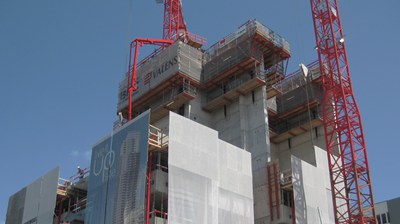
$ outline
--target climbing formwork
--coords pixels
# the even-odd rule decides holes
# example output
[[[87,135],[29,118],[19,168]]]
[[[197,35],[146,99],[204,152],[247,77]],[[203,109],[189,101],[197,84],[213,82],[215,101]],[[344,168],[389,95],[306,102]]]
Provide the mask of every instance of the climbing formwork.
[[[132,93],[133,105],[133,115],[136,116],[150,108],[155,114],[152,116],[153,122],[166,115],[169,110],[175,110],[196,96],[198,88],[200,84],[202,53],[200,50],[193,47],[178,40],[171,46],[164,48],[160,48],[150,55],[139,62],[137,68],[137,78],[136,82],[137,89]],[[131,67],[124,79],[120,82],[118,98],[118,111],[122,112],[127,118],[128,110],[128,106],[130,79]]]
[[[270,123],[270,137],[272,142],[277,143],[299,135],[311,130],[313,127],[322,126],[322,118],[321,103],[323,98],[323,94],[320,79],[319,67],[317,63],[314,62],[307,66],[310,70],[309,76],[305,77],[300,70],[289,75],[283,80],[273,85],[272,88],[275,89],[278,94],[267,101]]]
[[[290,57],[290,50],[288,42],[283,38],[256,20],[250,20],[241,26],[234,32],[225,37],[205,51],[203,59],[203,74],[202,79],[203,85],[203,89],[206,93],[203,99],[203,109],[209,112],[211,112],[238,99],[239,97],[247,94],[259,87],[264,85],[271,86],[284,78],[283,61]]]

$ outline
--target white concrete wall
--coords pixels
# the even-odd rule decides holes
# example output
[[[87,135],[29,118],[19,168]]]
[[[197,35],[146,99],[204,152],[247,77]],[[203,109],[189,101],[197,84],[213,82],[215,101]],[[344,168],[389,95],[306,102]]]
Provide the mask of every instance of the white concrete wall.
[[[296,223],[302,224],[307,223],[313,223],[334,224],[334,219],[330,186],[329,171],[328,169],[327,156],[326,152],[322,149],[314,146],[316,162],[316,166],[310,164],[294,156],[291,157],[292,169],[293,184],[295,208],[296,219]]]
[[[218,132],[200,124],[173,113],[170,113],[169,128],[169,149],[168,165],[169,169],[168,184],[168,218],[170,224],[185,223],[201,224],[238,223],[247,223],[251,224],[254,220],[252,186],[251,161],[250,153],[218,139]]]

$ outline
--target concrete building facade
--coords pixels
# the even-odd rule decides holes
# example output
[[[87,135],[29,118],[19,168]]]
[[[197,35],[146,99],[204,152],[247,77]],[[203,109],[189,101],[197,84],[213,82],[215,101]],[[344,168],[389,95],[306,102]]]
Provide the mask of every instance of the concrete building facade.
[[[391,224],[400,223],[400,198],[397,198],[393,199],[381,202],[375,204],[375,206],[377,217],[378,224]]]
[[[139,97],[134,96],[134,112],[138,114],[151,107],[151,124],[163,130],[168,130],[170,125],[167,113],[172,111],[217,131],[219,138],[251,153],[253,182],[254,214],[254,223],[334,223],[329,177],[321,111],[322,90],[318,64],[314,63],[309,65],[310,75],[305,79],[299,70],[285,77],[284,63],[290,56],[289,43],[277,34],[256,20],[250,20],[206,50],[196,49],[184,43],[176,43],[170,47],[169,57],[154,57],[158,64],[164,65],[176,57],[176,72],[170,72],[173,67],[163,72],[153,66],[154,70],[138,66]],[[127,115],[126,78],[121,82],[120,89],[118,110]],[[163,83],[157,80],[157,78],[164,79]],[[152,73],[151,78],[144,78]]]
[[[333,208],[321,111],[322,90],[318,64],[314,63],[309,65],[310,74],[305,78],[299,70],[286,76],[285,63],[290,56],[289,42],[256,20],[250,20],[206,50],[178,41],[167,48],[157,51],[140,62],[137,71],[137,90],[133,94],[133,115],[138,119],[148,115],[149,121],[139,135],[147,137],[145,151],[139,151],[148,156],[141,159],[136,155],[139,142],[126,140],[118,155],[121,161],[120,167],[136,169],[135,173],[124,172],[117,181],[125,184],[109,188],[110,179],[118,176],[119,170],[106,163],[107,171],[100,181],[92,178],[97,170],[93,161],[99,160],[104,165],[104,157],[116,159],[106,150],[93,159],[89,178],[82,180],[90,183],[84,190],[89,199],[77,211],[86,214],[86,218],[76,218],[70,204],[82,201],[82,196],[70,199],[68,194],[57,196],[55,224],[67,221],[71,223],[94,223],[102,215],[104,220],[117,220],[112,223],[145,223],[145,219],[154,224],[196,223],[200,224],[235,223],[275,224],[334,223]],[[130,76],[129,72],[119,85],[117,112],[121,112],[122,117],[128,117],[128,83]],[[120,120],[115,127],[115,131],[124,130],[133,123]],[[98,198],[104,199],[104,203],[93,203]],[[131,154],[130,149],[137,157],[125,158]],[[115,199],[116,206],[106,204]],[[109,215],[100,214],[103,210],[109,211]],[[140,169],[134,168],[136,164],[142,164]],[[95,189],[99,189],[97,196],[93,196]],[[75,189],[79,182],[73,184],[71,189]],[[102,205],[95,209],[92,204]],[[130,207],[135,199],[134,209]],[[145,160],[148,167],[142,166]],[[109,194],[115,195],[108,200]],[[129,186],[136,187],[135,192]]]

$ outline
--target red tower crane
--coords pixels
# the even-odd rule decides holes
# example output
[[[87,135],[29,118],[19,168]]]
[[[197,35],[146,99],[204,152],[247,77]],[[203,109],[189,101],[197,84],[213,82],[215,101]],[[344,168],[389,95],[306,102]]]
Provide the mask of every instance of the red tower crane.
[[[356,103],[352,87],[350,73],[342,28],[337,0],[311,0],[311,7],[320,67],[322,78],[324,95],[322,104],[325,136],[327,150],[335,219],[336,224],[353,224],[376,223],[374,205],[368,159],[364,137],[360,113]]]

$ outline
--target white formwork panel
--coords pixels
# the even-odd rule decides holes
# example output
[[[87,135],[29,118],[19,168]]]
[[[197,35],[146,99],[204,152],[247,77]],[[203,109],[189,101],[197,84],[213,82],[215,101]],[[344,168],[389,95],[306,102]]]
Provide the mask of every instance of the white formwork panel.
[[[218,219],[219,223],[241,223],[245,224],[254,222],[253,197],[252,181],[251,158],[250,153],[237,147],[223,141],[219,139],[219,146],[218,150],[219,154],[219,185],[218,206],[219,212]]]
[[[243,150],[218,139],[218,134],[216,131],[173,113],[170,113],[169,140],[169,159],[168,163],[169,167],[168,194],[168,214],[169,224],[184,224],[188,223],[199,224],[238,223],[249,224],[253,223],[253,207],[251,165],[251,161],[250,154]]]
[[[6,223],[33,223],[44,224],[51,223],[53,219],[54,211],[56,204],[57,191],[59,175],[59,167],[56,167],[43,176],[39,178],[29,185],[10,197],[10,202],[7,214],[7,218]],[[18,197],[18,200],[11,200],[15,197]]]
[[[206,224],[218,224],[218,167],[217,163],[218,159],[218,138],[217,132],[199,124],[191,121],[176,114],[170,112],[169,141],[169,148],[168,163],[169,169],[168,192],[168,214],[169,224],[187,224],[191,223]]]
[[[292,155],[292,171],[295,211],[296,223],[319,223],[334,224],[332,201],[330,188],[330,184],[327,160],[327,155],[325,151],[315,146],[316,166],[310,164]]]

